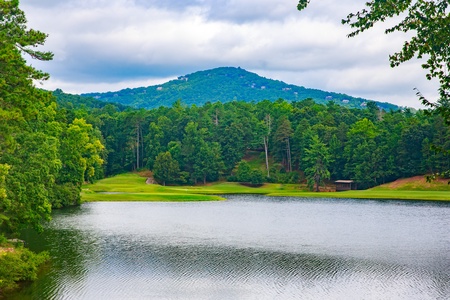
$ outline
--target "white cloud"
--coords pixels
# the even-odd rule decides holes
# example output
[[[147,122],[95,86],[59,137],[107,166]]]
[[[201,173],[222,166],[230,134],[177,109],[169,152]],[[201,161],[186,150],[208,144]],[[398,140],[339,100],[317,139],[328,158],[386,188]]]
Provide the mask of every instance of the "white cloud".
[[[123,88],[162,82],[167,79],[204,69],[222,66],[239,66],[267,77],[308,87],[347,93],[351,95],[417,107],[419,103],[412,90],[415,86],[435,97],[436,85],[427,82],[418,62],[412,62],[394,69],[389,68],[388,55],[400,49],[405,37],[401,34],[385,35],[382,30],[390,24],[382,24],[354,38],[348,39],[349,28],[340,24],[340,20],[348,14],[363,7],[364,1],[343,0],[338,2],[331,0],[313,0],[309,8],[302,12],[296,10],[296,1],[286,0],[219,0],[215,1],[195,0],[63,0],[22,0],[21,4],[27,15],[31,27],[50,34],[45,48],[55,53],[55,61],[43,63],[32,61],[35,66],[51,74],[52,78],[46,85],[77,93],[92,91],[119,90]]]

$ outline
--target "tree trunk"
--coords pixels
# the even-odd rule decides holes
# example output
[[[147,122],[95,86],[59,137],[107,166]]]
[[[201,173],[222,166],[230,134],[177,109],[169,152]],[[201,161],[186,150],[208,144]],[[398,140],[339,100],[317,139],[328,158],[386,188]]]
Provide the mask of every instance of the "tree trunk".
[[[140,142],[139,129],[139,124],[137,124],[136,127],[136,131],[137,135],[136,140],[136,170],[140,169],[139,168],[139,163],[140,149],[140,145],[139,147]]]
[[[141,163],[140,167],[143,167],[144,157],[144,138],[142,130],[142,128],[140,125],[139,129],[140,127],[140,143],[141,153],[140,157]]]
[[[289,138],[287,138],[286,141],[286,146],[287,150],[286,148],[287,156],[287,166],[288,172],[292,172],[292,167],[291,156],[290,145]]]
[[[268,157],[268,136],[266,137],[265,135],[264,139],[265,155],[266,163],[267,177],[270,178],[269,162]]]
[[[271,131],[271,118],[270,114],[267,114],[266,117],[267,132],[267,136],[264,136],[264,141],[265,153],[266,161],[267,177],[270,178],[270,172],[268,156],[268,144],[269,138]]]

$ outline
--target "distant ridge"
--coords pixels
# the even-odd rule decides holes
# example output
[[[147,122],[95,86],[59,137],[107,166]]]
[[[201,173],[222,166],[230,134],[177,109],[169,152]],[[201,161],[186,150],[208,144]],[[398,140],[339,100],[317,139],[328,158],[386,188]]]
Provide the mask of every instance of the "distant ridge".
[[[324,104],[330,101],[351,108],[362,108],[370,100],[354,97],[344,94],[313,89],[287,84],[281,81],[266,78],[240,68],[230,67],[221,67],[213,69],[201,71],[183,76],[160,85],[136,88],[129,88],[114,92],[96,93],[90,93],[82,94],[83,97],[92,97],[101,101],[117,103],[138,108],[144,108],[149,109],[161,106],[170,106],[179,99],[188,106],[194,104],[200,106],[208,102],[220,102],[224,103],[236,100],[248,102],[258,102],[264,100],[274,101],[280,98],[290,101],[298,101],[311,98],[318,103]],[[386,110],[396,110],[400,108],[393,104],[375,101],[378,106]]]

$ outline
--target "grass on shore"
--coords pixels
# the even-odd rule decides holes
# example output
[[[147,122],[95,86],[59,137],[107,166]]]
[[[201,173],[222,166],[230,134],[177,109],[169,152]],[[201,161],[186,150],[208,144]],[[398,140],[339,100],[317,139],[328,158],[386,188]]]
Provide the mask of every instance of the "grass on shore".
[[[324,192],[318,193],[309,191],[305,185],[291,184],[266,184],[257,188],[244,186],[237,183],[223,182],[219,182],[201,186],[162,186],[155,184],[146,184],[146,178],[133,173],[128,173],[101,180],[96,183],[83,186],[82,197],[82,201],[205,201],[224,200],[218,195],[233,194],[257,194],[273,196],[336,198],[381,199],[418,200],[450,201],[450,186],[443,183],[432,189],[420,188],[420,184],[415,183],[415,189],[407,189],[404,185],[398,186],[386,185],[367,190],[350,191],[342,192]]]

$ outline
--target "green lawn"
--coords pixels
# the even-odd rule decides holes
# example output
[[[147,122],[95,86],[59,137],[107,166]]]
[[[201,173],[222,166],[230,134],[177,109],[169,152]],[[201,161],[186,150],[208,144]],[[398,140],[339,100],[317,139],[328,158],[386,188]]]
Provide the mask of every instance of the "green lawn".
[[[148,185],[145,178],[133,173],[128,173],[101,180],[96,183],[83,186],[82,197],[82,201],[205,201],[224,200],[218,195],[233,194],[259,194],[273,196],[281,196],[335,198],[383,199],[418,200],[450,201],[450,189],[445,190],[422,190],[416,189],[412,190],[398,189],[379,187],[369,190],[338,192],[324,192],[318,193],[309,191],[304,185],[290,184],[267,184],[257,188],[244,186],[236,183],[224,182],[213,183],[203,186],[162,186],[155,184]]]

